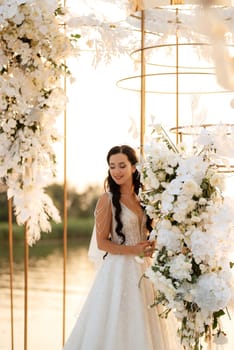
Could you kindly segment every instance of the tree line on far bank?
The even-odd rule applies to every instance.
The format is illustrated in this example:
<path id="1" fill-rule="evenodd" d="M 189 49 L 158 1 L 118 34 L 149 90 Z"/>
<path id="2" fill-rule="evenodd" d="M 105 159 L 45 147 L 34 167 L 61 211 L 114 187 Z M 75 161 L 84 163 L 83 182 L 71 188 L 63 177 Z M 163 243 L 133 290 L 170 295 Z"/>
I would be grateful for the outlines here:
<path id="1" fill-rule="evenodd" d="M 72 219 L 87 218 L 93 217 L 93 215 L 98 198 L 103 189 L 98 186 L 89 186 L 82 192 L 78 194 L 77 190 L 68 186 L 66 195 L 67 209 L 67 213 L 68 219 Z M 64 211 L 64 187 L 60 184 L 55 183 L 47 187 L 46 192 L 52 199 L 59 212 L 62 218 Z M 8 213 L 7 196 L 5 191 L 4 193 L 0 193 L 0 222 L 8 222 Z M 15 220 L 14 216 L 13 214 L 14 222 Z"/>

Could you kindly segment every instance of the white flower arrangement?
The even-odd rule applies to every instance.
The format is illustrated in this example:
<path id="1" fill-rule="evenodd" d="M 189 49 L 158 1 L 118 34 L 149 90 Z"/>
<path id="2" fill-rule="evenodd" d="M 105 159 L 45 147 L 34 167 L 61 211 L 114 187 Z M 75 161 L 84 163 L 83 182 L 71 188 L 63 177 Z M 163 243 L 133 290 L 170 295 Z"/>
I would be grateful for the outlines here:
<path id="1" fill-rule="evenodd" d="M 65 72 L 70 73 L 65 63 L 66 58 L 74 54 L 75 48 L 73 41 L 64 30 L 64 24 L 62 20 L 66 13 L 66 9 L 61 7 L 56 0 L 2 0 L 0 6 L 0 86 L 1 90 L 0 105 L 0 182 L 6 186 L 8 197 L 13 199 L 14 210 L 18 224 L 27 224 L 28 240 L 30 245 L 40 238 L 40 231 L 47 232 L 51 230 L 50 219 L 59 222 L 60 218 L 59 214 L 48 195 L 44 191 L 45 187 L 50 184 L 56 172 L 56 159 L 53 145 L 60 137 L 55 126 L 56 118 L 65 109 L 66 99 L 65 92 L 62 86 L 62 78 Z"/>
<path id="2" fill-rule="evenodd" d="M 214 143 L 207 145 L 196 154 L 197 146 L 193 147 L 195 153 L 187 154 L 183 151 L 178 151 L 160 126 L 156 126 L 157 136 L 151 139 L 151 144 L 145 148 L 145 154 L 139 166 L 143 188 L 139 194 L 149 216 L 154 220 L 155 226 L 150 238 L 157 240 L 156 249 L 152 265 L 146 270 L 144 275 L 151 280 L 155 288 L 155 300 L 153 305 L 160 304 L 164 305 L 165 309 L 163 316 L 167 316 L 170 311 L 174 312 L 179 324 L 178 333 L 183 348 L 187 350 L 196 350 L 201 349 L 207 339 L 215 341 L 216 343 L 227 340 L 225 332 L 221 326 L 220 317 L 225 314 L 233 296 L 233 288 L 231 255 L 234 245 L 233 202 L 223 195 L 224 183 L 222 174 L 218 173 L 210 155 L 215 151 Z"/>

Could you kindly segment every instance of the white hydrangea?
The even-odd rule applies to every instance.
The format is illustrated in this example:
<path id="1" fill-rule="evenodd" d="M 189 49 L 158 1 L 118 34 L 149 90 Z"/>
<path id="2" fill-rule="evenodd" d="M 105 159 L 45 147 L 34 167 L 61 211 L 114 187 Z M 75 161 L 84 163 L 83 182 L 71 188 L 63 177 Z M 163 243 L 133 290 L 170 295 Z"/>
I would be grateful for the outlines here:
<path id="1" fill-rule="evenodd" d="M 200 196 L 202 192 L 200 185 L 191 178 L 192 179 L 186 179 L 183 184 L 182 193 L 184 193 L 185 196 L 192 197 L 195 195 L 196 196 Z"/>
<path id="2" fill-rule="evenodd" d="M 160 228 L 158 231 L 157 240 L 157 244 L 159 248 L 164 246 L 169 250 L 175 252 L 179 251 L 180 247 L 180 234 L 172 231 L 171 229 Z"/>
<path id="3" fill-rule="evenodd" d="M 224 279 L 219 274 L 215 273 L 208 273 L 200 276 L 195 290 L 194 291 L 194 300 L 199 306 L 202 310 L 207 310 L 207 312 L 213 312 L 218 311 L 225 308 L 229 302 L 231 298 L 232 293 L 230 288 Z"/>
<path id="4" fill-rule="evenodd" d="M 170 263 L 168 264 L 170 268 L 170 273 L 175 279 L 182 280 L 186 280 L 190 281 L 191 279 L 191 270 L 192 266 L 191 261 L 188 261 L 188 259 L 184 254 L 180 254 L 175 256 L 170 260 Z"/>

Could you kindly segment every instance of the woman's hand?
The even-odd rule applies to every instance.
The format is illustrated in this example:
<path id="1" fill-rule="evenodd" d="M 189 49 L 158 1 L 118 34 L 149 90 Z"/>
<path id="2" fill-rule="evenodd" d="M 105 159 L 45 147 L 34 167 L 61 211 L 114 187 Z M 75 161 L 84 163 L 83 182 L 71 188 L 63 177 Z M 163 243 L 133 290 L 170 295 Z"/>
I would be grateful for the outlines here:
<path id="1" fill-rule="evenodd" d="M 140 256 L 141 257 L 152 257 L 152 255 L 155 249 L 155 242 L 153 241 L 144 241 L 140 242 L 135 245 L 136 251 L 136 255 Z"/>

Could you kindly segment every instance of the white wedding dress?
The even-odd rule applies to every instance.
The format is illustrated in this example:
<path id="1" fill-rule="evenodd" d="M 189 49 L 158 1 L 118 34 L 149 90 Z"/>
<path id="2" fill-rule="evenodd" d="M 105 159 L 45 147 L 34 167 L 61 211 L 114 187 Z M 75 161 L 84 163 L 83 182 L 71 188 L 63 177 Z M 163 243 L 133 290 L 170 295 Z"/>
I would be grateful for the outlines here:
<path id="1" fill-rule="evenodd" d="M 135 256 L 125 255 L 116 255 L 108 254 L 102 263 L 98 271 L 92 287 L 84 305 L 71 333 L 63 349 L 64 350 L 179 350 L 180 348 L 176 332 L 177 326 L 170 316 L 166 320 L 159 317 L 156 307 L 150 308 L 154 298 L 153 289 L 150 281 L 143 278 L 139 286 L 140 280 L 150 260 L 145 258 L 142 264 L 136 261 Z M 133 245 L 138 242 L 146 239 L 144 235 L 145 217 L 140 226 L 138 216 L 122 204 L 122 210 L 121 217 L 123 224 L 123 232 L 126 238 L 125 245 Z M 115 220 L 113 215 L 112 226 L 112 241 L 119 244 L 119 239 L 115 231 Z M 102 257 L 106 252 L 101 252 Z"/>

